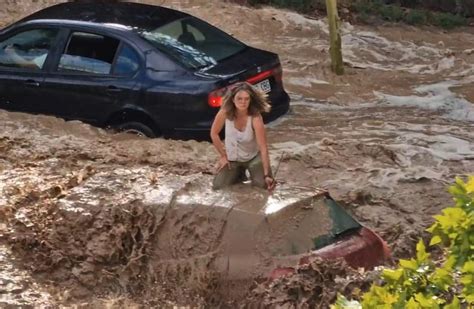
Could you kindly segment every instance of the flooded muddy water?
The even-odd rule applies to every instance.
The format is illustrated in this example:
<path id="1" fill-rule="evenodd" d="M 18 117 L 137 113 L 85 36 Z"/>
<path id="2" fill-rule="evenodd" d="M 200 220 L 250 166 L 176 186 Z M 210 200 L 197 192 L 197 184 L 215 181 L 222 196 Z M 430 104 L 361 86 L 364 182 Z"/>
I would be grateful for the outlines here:
<path id="1" fill-rule="evenodd" d="M 218 1 L 158 1 L 163 4 L 190 12 L 224 29 L 249 44 L 278 52 L 284 67 L 284 82 L 292 97 L 290 113 L 268 125 L 267 132 L 272 164 L 279 184 L 273 196 L 244 184 L 217 194 L 209 189 L 217 157 L 212 145 L 206 142 L 147 139 L 111 133 L 76 121 L 68 122 L 52 117 L 0 111 L 0 304 L 8 306 L 33 306 L 85 304 L 91 306 L 153 306 L 194 305 L 198 307 L 216 303 L 224 285 L 228 301 L 239 299 L 248 291 L 252 280 L 272 269 L 275 257 L 309 250 L 308 235 L 317 235 L 325 229 L 325 221 L 304 212 L 287 212 L 275 221 L 280 228 L 256 229 L 261 236 L 256 243 L 234 231 L 259 226 L 262 216 L 270 216 L 287 207 L 308 201 L 317 188 L 324 188 L 360 222 L 376 231 L 386 239 L 396 259 L 413 253 L 414 244 L 439 211 L 453 202 L 446 189 L 455 177 L 474 173 L 474 94 L 472 90 L 474 53 L 468 51 L 474 35 L 471 27 L 446 33 L 437 29 L 418 29 L 402 25 L 373 27 L 344 24 L 343 40 L 346 75 L 336 76 L 329 71 L 327 28 L 323 19 L 308 18 L 292 12 L 270 8 L 254 9 Z M 305 273 L 278 291 L 253 289 L 251 300 L 261 304 L 283 305 L 286 298 L 279 295 L 298 282 L 305 282 Z M 10 17 L 24 15 L 27 9 L 17 9 L 9 2 Z M 324 273 L 319 263 L 308 268 L 312 276 Z M 343 266 L 336 264 L 325 269 L 335 275 Z M 47 3 L 39 1 L 30 10 Z M 352 277 L 365 281 L 356 272 Z M 324 284 L 323 289 L 336 288 Z"/>

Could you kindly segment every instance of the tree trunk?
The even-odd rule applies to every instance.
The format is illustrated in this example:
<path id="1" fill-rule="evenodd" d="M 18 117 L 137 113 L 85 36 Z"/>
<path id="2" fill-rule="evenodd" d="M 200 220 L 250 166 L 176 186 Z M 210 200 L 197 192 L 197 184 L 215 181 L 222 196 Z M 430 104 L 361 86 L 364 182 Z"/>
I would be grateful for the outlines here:
<path id="1" fill-rule="evenodd" d="M 328 18 L 330 37 L 330 47 L 331 63 L 331 67 L 332 71 L 341 76 L 344 72 L 342 56 L 341 43 L 340 29 L 339 28 L 340 24 L 340 20 L 338 15 L 337 6 L 337 0 L 326 0 L 326 5 Z"/>

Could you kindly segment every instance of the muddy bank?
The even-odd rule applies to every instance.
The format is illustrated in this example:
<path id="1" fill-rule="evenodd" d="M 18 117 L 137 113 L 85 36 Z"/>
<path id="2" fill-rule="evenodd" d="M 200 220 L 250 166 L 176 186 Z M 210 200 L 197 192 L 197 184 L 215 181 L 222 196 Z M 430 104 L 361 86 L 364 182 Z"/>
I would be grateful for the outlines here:
<path id="1" fill-rule="evenodd" d="M 316 199 L 314 190 L 281 187 L 280 191 L 270 196 L 266 191 L 244 185 L 219 193 L 210 190 L 211 176 L 191 170 L 180 175 L 171 172 L 172 167 L 152 167 L 142 162 L 105 160 L 117 154 L 105 153 L 109 147 L 99 143 L 101 130 L 95 129 L 81 137 L 72 135 L 68 138 L 75 141 L 74 147 L 83 147 L 84 153 L 73 161 L 57 155 L 70 148 L 68 143 L 57 144 L 48 128 L 59 121 L 43 116 L 26 116 L 36 120 L 44 139 L 42 156 L 31 158 L 25 162 L 21 154 L 26 145 L 17 139 L 1 138 L 0 144 L 5 151 L 5 163 L 0 170 L 1 189 L 5 196 L 0 201 L 1 212 L 6 224 L 2 240 L 11 247 L 22 264 L 35 275 L 36 280 L 62 283 L 51 287 L 55 302 L 64 303 L 91 302 L 90 292 L 96 297 L 120 295 L 145 305 L 160 306 L 167 304 L 195 304 L 205 306 L 232 303 L 247 293 L 255 279 L 265 280 L 270 270 L 283 264 L 279 257 L 307 252 L 313 248 L 313 239 L 327 232 L 329 221 L 326 208 Z M 148 142 L 134 137 L 106 135 L 109 142 Z M 33 136 L 35 129 L 24 121 L 23 126 Z M 45 141 L 53 140 L 54 149 Z M 70 124 L 80 130 L 82 124 Z M 3 118 L 5 125 L 11 123 L 8 118 Z M 200 147 L 211 147 L 203 142 Z"/>

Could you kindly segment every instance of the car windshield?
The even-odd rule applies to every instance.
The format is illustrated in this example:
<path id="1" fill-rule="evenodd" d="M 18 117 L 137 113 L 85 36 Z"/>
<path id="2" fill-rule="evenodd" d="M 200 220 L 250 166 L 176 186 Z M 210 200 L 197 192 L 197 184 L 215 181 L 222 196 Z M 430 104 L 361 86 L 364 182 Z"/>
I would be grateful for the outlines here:
<path id="1" fill-rule="evenodd" d="M 161 51 L 176 60 L 189 69 L 195 69 L 215 65 L 220 61 L 233 55 L 238 53 L 246 47 L 245 45 L 222 31 L 198 19 L 191 17 L 187 17 L 172 22 L 152 30 L 140 31 L 139 35 Z"/>

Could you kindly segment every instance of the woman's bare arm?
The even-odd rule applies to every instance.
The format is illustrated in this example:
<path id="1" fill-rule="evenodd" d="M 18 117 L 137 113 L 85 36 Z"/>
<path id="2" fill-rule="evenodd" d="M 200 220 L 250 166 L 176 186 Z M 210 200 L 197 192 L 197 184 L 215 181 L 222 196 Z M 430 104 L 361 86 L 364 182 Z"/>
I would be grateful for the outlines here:
<path id="1" fill-rule="evenodd" d="M 211 128 L 210 136 L 213 144 L 216 149 L 222 158 L 223 157 L 227 157 L 224 144 L 220 138 L 219 134 L 224 126 L 226 117 L 225 112 L 221 109 L 216 115 L 212 125 Z"/>
<path id="2" fill-rule="evenodd" d="M 264 175 L 272 176 L 268 149 L 265 129 L 262 116 L 259 115 L 252 118 L 252 122 L 256 137 L 257 144 L 258 144 L 261 157 L 264 171 Z"/>

